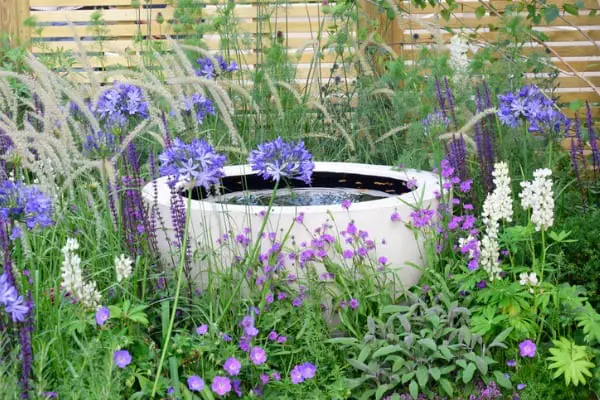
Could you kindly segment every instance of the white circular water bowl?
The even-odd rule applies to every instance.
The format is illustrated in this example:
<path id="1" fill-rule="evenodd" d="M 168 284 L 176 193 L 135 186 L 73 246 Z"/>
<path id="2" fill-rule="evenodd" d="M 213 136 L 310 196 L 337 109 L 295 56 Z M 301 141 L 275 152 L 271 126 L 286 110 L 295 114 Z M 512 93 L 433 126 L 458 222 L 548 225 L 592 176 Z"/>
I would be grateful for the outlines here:
<path id="1" fill-rule="evenodd" d="M 336 237 L 343 249 L 350 247 L 339 233 L 346 229 L 347 224 L 353 221 L 357 228 L 367 232 L 376 245 L 375 251 L 370 252 L 369 257 L 374 263 L 381 255 L 388 259 L 386 269 L 393 270 L 402 287 L 407 288 L 416 284 L 423 272 L 411 265 L 424 266 L 423 242 L 402 221 L 411 221 L 410 214 L 416 208 L 436 209 L 438 204 L 435 193 L 439 188 L 438 176 L 429 172 L 406 169 L 397 171 L 388 166 L 351 163 L 315 162 L 313 183 L 315 190 L 319 182 L 314 177 L 320 173 L 346 185 L 356 183 L 348 181 L 370 181 L 394 182 L 399 187 L 411 179 L 417 187 L 409 191 L 405 186 L 402 194 L 381 194 L 388 197 L 353 203 L 348 210 L 340 204 L 297 206 L 273 206 L 264 232 L 276 232 L 280 242 L 289 230 L 288 242 L 282 245 L 286 252 L 292 250 L 292 237 L 297 251 L 304 242 L 310 245 L 315 230 L 326 223 L 334 227 L 328 232 Z M 218 196 L 208 199 L 191 201 L 190 240 L 192 251 L 211 255 L 200 262 L 195 262 L 192 268 L 192 274 L 201 287 L 205 285 L 209 268 L 230 268 L 234 256 L 242 254 L 241 245 L 235 242 L 235 236 L 248 228 L 253 238 L 257 237 L 267 207 L 263 206 L 220 203 Z M 174 237 L 170 211 L 171 193 L 165 176 L 144 186 L 143 195 L 148 205 L 156 207 L 165 224 L 159 231 L 159 247 L 163 256 L 174 256 L 166 237 Z M 257 178 L 248 164 L 224 167 L 225 181 L 228 177 Z M 296 262 L 287 258 L 285 267 L 295 274 L 303 273 Z M 327 253 L 343 265 L 349 265 L 347 260 L 342 260 L 331 247 Z M 322 262 L 313 261 L 318 274 L 327 272 Z M 268 249 L 272 242 L 266 238 L 262 240 L 262 250 Z M 224 235 L 229 235 L 228 245 L 217 245 Z M 392 221 L 390 217 L 394 212 L 398 213 L 401 221 Z M 303 225 L 294 221 L 302 212 Z M 216 261 L 208 266 L 207 258 Z M 183 204 L 187 205 L 187 198 L 182 197 Z M 228 196 L 222 195 L 220 201 Z"/>

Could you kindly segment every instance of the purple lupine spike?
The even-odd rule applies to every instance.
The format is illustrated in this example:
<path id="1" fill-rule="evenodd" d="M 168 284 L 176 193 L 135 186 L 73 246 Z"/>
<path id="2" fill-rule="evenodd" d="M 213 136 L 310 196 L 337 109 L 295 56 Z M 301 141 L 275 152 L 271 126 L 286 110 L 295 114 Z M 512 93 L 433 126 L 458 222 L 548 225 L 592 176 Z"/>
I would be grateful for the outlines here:
<path id="1" fill-rule="evenodd" d="M 451 115 L 455 130 L 458 130 L 457 119 L 456 120 L 455 110 L 455 106 L 454 97 L 448 81 L 447 77 L 444 77 L 444 80 L 446 96 L 448 103 L 448 107 Z"/>
<path id="2" fill-rule="evenodd" d="M 440 81 L 437 77 L 435 80 L 436 93 L 438 101 L 439 107 L 440 105 L 440 110 L 445 118 L 446 116 L 447 118 L 446 110 L 445 99 L 441 89 Z"/>
<path id="3" fill-rule="evenodd" d="M 582 204 L 585 210 L 585 194 L 580 174 L 578 162 L 578 151 L 577 147 L 576 138 L 571 137 L 570 155 L 572 167 L 577 179 L 578 186 L 581 194 Z M 576 126 L 578 123 L 578 119 L 576 119 Z"/>
<path id="4" fill-rule="evenodd" d="M 600 173 L 600 153 L 598 147 L 597 137 L 594 130 L 593 126 L 593 122 L 591 110 L 589 103 L 586 100 L 586 116 L 588 132 L 589 139 L 590 145 L 592 152 L 592 156 L 594 175 L 594 180 L 597 180 L 598 173 Z"/>

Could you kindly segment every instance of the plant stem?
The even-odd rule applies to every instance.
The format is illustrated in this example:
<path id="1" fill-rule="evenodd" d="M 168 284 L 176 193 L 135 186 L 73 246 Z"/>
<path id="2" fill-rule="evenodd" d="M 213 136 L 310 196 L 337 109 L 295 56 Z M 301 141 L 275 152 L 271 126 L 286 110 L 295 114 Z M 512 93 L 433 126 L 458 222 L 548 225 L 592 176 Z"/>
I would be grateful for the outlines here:
<path id="1" fill-rule="evenodd" d="M 278 188 L 279 181 L 276 181 L 268 206 L 267 210 L 257 235 L 257 239 L 250 253 L 250 256 L 247 256 L 245 260 L 245 267 L 242 279 L 239 279 L 237 284 L 233 292 L 230 296 L 221 314 L 217 320 L 215 325 L 219 326 L 219 324 L 230 308 L 234 300 L 239 292 L 248 272 L 252 266 L 252 263 L 256 258 L 262 242 L 259 240 L 266 226 Z"/>
<path id="2" fill-rule="evenodd" d="M 152 390 L 151 397 L 153 399 L 156 393 L 159 380 L 171 335 L 172 331 L 181 289 L 183 273 L 183 268 L 185 264 L 186 251 L 189 232 L 189 228 L 191 213 L 191 193 L 188 193 L 186 212 L 187 212 L 183 242 L 181 245 L 181 252 L 179 264 L 177 270 L 177 276 L 178 274 L 176 291 L 174 299 L 173 307 L 167 332 L 161 353 L 161 356 L 157 370 Z"/>

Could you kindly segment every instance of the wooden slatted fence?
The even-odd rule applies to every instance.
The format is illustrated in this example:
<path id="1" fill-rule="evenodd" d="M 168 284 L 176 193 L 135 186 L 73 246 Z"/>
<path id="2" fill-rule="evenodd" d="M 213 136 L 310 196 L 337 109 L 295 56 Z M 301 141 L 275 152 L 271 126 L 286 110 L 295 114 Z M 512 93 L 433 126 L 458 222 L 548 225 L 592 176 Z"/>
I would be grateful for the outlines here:
<path id="1" fill-rule="evenodd" d="M 160 44 L 169 35 L 177 34 L 174 24 L 177 20 L 176 10 L 164 0 L 140 0 L 141 6 L 133 9 L 131 0 L 0 0 L 0 19 L 3 29 L 19 30 L 20 35 L 33 37 L 33 52 L 40 54 L 57 49 L 77 51 L 78 47 L 73 39 L 74 33 L 81 37 L 83 47 L 96 57 L 89 58 L 96 67 L 126 66 L 136 64 L 134 39 L 139 38 Z M 323 0 L 288 0 L 281 2 L 254 0 L 236 0 L 233 12 L 245 40 L 239 47 L 243 55 L 242 64 L 249 69 L 261 60 L 260 48 L 274 39 L 279 30 L 293 57 L 302 48 L 302 53 L 292 59 L 298 64 L 297 79 L 302 80 L 313 73 L 313 47 L 305 45 L 310 41 L 317 41 L 319 49 L 325 45 L 330 34 L 338 28 L 337 22 L 325 14 Z M 596 10 L 600 10 L 600 0 L 584 0 L 579 2 L 582 7 L 578 16 L 562 14 L 550 24 L 542 24 L 535 27 L 549 37 L 545 45 L 552 49 L 551 60 L 561 72 L 558 79 L 561 101 L 568 102 L 579 99 L 600 102 L 599 90 L 589 85 L 600 86 L 600 15 L 595 15 Z M 376 6 L 366 0 L 362 0 L 364 8 L 371 18 L 380 18 L 380 34 L 393 49 L 407 59 L 416 57 L 419 47 L 433 44 L 433 38 L 426 26 L 440 26 L 444 28 L 461 29 L 483 41 L 496 39 L 498 35 L 496 28 L 500 23 L 504 9 L 511 1 L 497 0 L 480 1 L 458 0 L 458 7 L 448 22 L 440 18 L 440 7 L 415 8 L 407 1 L 396 2 L 401 11 L 412 14 L 411 21 L 401 20 L 400 24 L 382 19 Z M 193 4 L 200 6 L 202 20 L 218 17 L 229 2 L 225 0 L 199 0 Z M 7 23 L 7 16 L 21 20 L 29 16 L 35 18 L 41 29 L 39 34 L 27 32 L 21 24 Z M 334 53 L 325 53 L 317 69 L 323 78 L 331 74 L 331 66 L 338 61 Z M 207 34 L 202 38 L 209 50 L 219 51 L 223 43 L 219 35 Z M 97 32 L 88 24 L 96 8 L 102 8 L 102 33 Z M 548 51 L 543 45 L 532 41 L 524 50 L 525 54 Z M 73 10 L 38 10 L 44 7 L 79 7 L 85 8 Z M 482 5 L 488 8 L 484 16 L 477 18 L 476 9 Z M 547 0 L 548 4 L 562 5 L 566 0 Z M 442 30 L 442 39 L 447 42 L 452 34 Z M 94 40 L 100 33 L 103 38 L 101 48 Z M 571 69 L 587 78 L 587 83 L 579 77 Z M 32 11 L 22 9 L 27 2 Z M 158 21 L 159 14 L 165 19 L 164 24 Z M 356 72 L 349 70 L 350 78 Z M 75 26 L 66 25 L 67 20 Z"/>

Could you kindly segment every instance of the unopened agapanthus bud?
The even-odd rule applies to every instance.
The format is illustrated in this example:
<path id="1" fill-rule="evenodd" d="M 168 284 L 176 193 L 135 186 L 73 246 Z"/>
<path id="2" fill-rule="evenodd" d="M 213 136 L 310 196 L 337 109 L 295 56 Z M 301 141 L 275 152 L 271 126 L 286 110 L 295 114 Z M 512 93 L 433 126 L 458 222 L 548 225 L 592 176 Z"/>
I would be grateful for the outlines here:
<path id="1" fill-rule="evenodd" d="M 156 22 L 159 24 L 163 24 L 165 20 L 163 14 L 160 12 L 159 12 L 156 17 Z"/>

